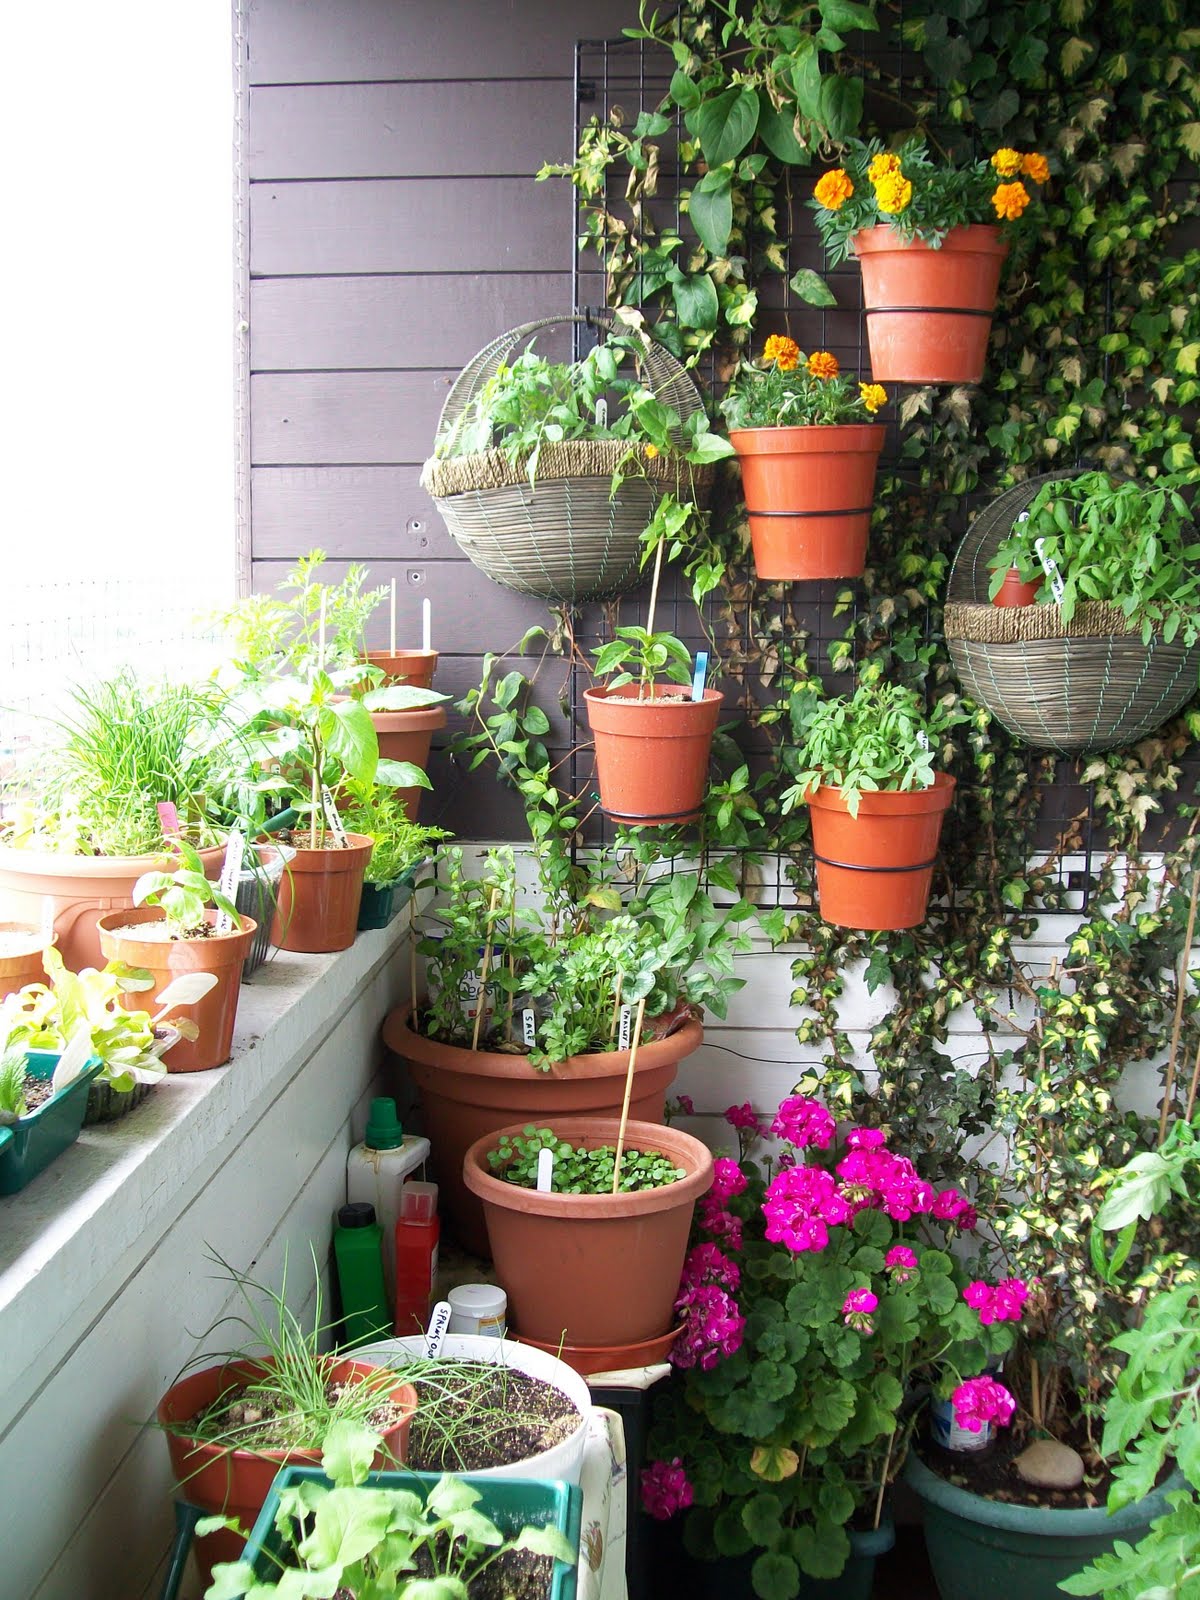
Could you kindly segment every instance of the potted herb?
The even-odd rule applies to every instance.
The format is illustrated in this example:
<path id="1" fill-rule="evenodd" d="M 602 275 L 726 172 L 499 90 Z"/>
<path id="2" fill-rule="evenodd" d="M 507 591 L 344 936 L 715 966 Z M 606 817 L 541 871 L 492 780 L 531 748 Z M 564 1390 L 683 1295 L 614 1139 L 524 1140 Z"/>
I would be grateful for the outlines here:
<path id="1" fill-rule="evenodd" d="M 913 689 L 867 675 L 849 697 L 825 698 L 814 684 L 802 685 L 791 697 L 790 716 L 798 753 L 787 755 L 793 779 L 781 798 L 785 813 L 801 802 L 809 804 L 820 915 L 825 921 L 852 928 L 898 930 L 918 925 L 925 917 L 943 818 L 953 799 L 955 779 L 935 768 L 945 736 L 963 716 L 948 695 L 927 710 Z"/>
<path id="2" fill-rule="evenodd" d="M 1036 189 L 1050 178 L 1045 157 L 1008 148 L 967 164 L 938 162 L 923 139 L 911 139 L 894 151 L 877 142 L 849 141 L 841 164 L 818 179 L 811 203 L 832 267 L 854 251 L 861 264 L 872 375 L 876 381 L 910 383 L 978 383 L 982 377 L 1000 272 L 1008 247 L 1001 230 L 1021 219 Z"/>
<path id="3" fill-rule="evenodd" d="M 387 926 L 410 897 L 417 873 L 441 840 L 449 836 L 441 829 L 423 827 L 411 821 L 402 791 L 349 779 L 344 784 L 349 801 L 341 815 L 349 830 L 371 838 L 374 844 L 364 874 L 364 886 L 358 921 L 359 930 Z M 429 782 L 421 772 L 422 786 L 427 787 Z"/>
<path id="4" fill-rule="evenodd" d="M 514 1124 L 476 1140 L 464 1157 L 464 1181 L 483 1204 L 495 1273 L 505 1287 L 516 1332 L 546 1345 L 627 1347 L 665 1333 L 673 1326 L 673 1303 L 695 1204 L 710 1189 L 713 1159 L 704 1144 L 676 1129 L 609 1117 L 563 1117 L 546 1127 Z M 544 1148 L 553 1155 L 550 1190 L 538 1189 L 539 1156 Z"/>
<path id="5" fill-rule="evenodd" d="M 721 406 L 741 467 L 756 574 L 763 581 L 860 577 L 864 569 L 877 463 L 887 429 L 873 419 L 888 398 L 879 383 L 856 382 L 841 372 L 837 358 L 826 350 L 805 357 L 791 338 L 775 335 L 767 339 L 760 362 L 742 361 Z"/>
<path id="6" fill-rule="evenodd" d="M 6 1003 L 0 1010 L 0 1196 L 19 1192 L 77 1139 L 83 1123 L 89 1084 L 101 1070 L 101 1063 L 92 1056 L 87 1030 L 80 1030 L 61 1053 L 30 1050 L 13 1026 L 14 1008 Z"/>

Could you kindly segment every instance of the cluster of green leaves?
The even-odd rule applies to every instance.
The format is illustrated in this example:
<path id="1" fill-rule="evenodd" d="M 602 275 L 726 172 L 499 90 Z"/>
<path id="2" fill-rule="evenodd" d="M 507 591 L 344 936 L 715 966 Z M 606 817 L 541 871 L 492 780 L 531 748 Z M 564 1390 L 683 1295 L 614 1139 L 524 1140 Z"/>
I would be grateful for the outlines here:
<path id="1" fill-rule="evenodd" d="M 494 1176 L 519 1187 L 536 1189 L 540 1155 L 543 1148 L 553 1151 L 551 1191 L 557 1193 L 600 1195 L 612 1193 L 616 1161 L 616 1145 L 590 1147 L 574 1146 L 551 1130 L 528 1124 L 520 1134 L 503 1136 L 487 1158 Z M 623 1150 L 618 1192 L 635 1192 L 669 1185 L 685 1177 L 687 1172 L 660 1153 L 628 1148 Z"/>
<path id="2" fill-rule="evenodd" d="M 360 563 L 351 563 L 339 582 L 326 582 L 321 575 L 327 559 L 325 550 L 316 547 L 300 558 L 277 586 L 278 598 L 265 593 L 244 597 L 215 617 L 231 650 L 233 667 L 240 676 L 251 680 L 282 675 L 305 676 L 318 666 L 328 669 L 350 666 L 365 655 L 365 626 L 388 592 L 383 586 L 366 589 L 367 569 Z"/>
<path id="3" fill-rule="evenodd" d="M 185 939 L 199 934 L 206 926 L 205 912 L 210 907 L 228 913 L 238 927 L 239 917 L 236 908 L 215 884 L 206 877 L 202 858 L 186 840 L 179 840 L 174 847 L 179 866 L 172 872 L 154 871 L 142 875 L 135 883 L 132 896 L 135 905 L 161 906 L 173 937 Z"/>
<path id="4" fill-rule="evenodd" d="M 673 683 L 690 685 L 692 677 L 692 656 L 686 645 L 669 632 L 651 633 L 641 626 L 617 627 L 612 639 L 595 650 L 595 671 L 598 678 L 606 679 L 610 691 L 631 683 L 637 683 L 641 695 L 648 693 L 656 681 L 663 679 Z"/>
<path id="5" fill-rule="evenodd" d="M 374 845 L 365 873 L 365 881 L 382 887 L 393 886 L 405 878 L 410 878 L 431 855 L 439 843 L 449 837 L 445 830 L 409 821 L 405 802 L 393 786 L 379 782 L 377 766 L 376 782 L 368 784 L 348 777 L 344 787 L 350 800 L 342 814 L 347 831 L 371 837 Z M 431 788 L 430 782 L 423 770 L 408 763 L 384 761 L 385 772 L 398 787 Z M 409 769 L 402 783 L 394 768 Z"/>
<path id="6" fill-rule="evenodd" d="M 873 421 L 878 405 L 868 406 L 855 375 L 840 372 L 830 379 L 810 374 L 802 351 L 794 368 L 786 369 L 775 362 L 740 361 L 720 408 L 731 429 L 864 423 Z"/>
<path id="7" fill-rule="evenodd" d="M 25 1088 L 27 1073 L 27 1056 L 25 1047 L 9 1040 L 0 1052 L 0 1126 L 15 1122 L 25 1115 L 28 1109 Z"/>

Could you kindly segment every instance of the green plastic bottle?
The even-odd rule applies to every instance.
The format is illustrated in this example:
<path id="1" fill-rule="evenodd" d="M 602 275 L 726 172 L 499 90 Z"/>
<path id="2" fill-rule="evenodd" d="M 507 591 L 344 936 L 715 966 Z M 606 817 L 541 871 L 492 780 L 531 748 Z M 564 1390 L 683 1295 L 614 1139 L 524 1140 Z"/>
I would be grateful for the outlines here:
<path id="1" fill-rule="evenodd" d="M 339 1208 L 333 1240 L 343 1317 L 343 1347 L 350 1347 L 391 1335 L 391 1320 L 385 1286 L 382 1253 L 382 1227 L 377 1223 L 374 1206 L 365 1202 L 351 1202 Z"/>

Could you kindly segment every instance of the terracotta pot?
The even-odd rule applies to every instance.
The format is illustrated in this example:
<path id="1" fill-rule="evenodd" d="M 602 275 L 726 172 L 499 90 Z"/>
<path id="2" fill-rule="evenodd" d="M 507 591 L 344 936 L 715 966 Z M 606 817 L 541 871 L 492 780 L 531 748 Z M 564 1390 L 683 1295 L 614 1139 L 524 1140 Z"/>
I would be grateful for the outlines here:
<path id="1" fill-rule="evenodd" d="M 1036 579 L 1024 582 L 1020 579 L 1018 567 L 1007 568 L 1002 586 L 994 597 L 992 602 L 995 606 L 1003 608 L 1025 607 L 1035 603 L 1037 594 L 1041 586 L 1041 580 Z"/>
<path id="2" fill-rule="evenodd" d="M 636 683 L 612 690 L 597 686 L 585 692 L 586 715 L 596 744 L 596 769 L 602 809 L 614 820 L 634 827 L 687 823 L 699 815 L 708 778 L 710 749 L 723 703 L 721 692 L 706 688 L 701 701 L 693 701 L 686 688 L 655 683 L 649 696 L 641 699 Z"/>
<path id="3" fill-rule="evenodd" d="M 666 1362 L 672 1345 L 683 1330 L 682 1323 L 653 1338 L 632 1344 L 601 1346 L 566 1345 L 559 1341 L 545 1342 L 523 1336 L 517 1341 L 557 1356 L 577 1373 L 585 1377 Z"/>
<path id="4" fill-rule="evenodd" d="M 439 1186 L 439 1205 L 462 1245 L 473 1254 L 487 1256 L 488 1242 L 482 1207 L 463 1182 L 462 1163 L 470 1144 L 518 1119 L 542 1121 L 551 1116 L 612 1114 L 620 1112 L 629 1052 L 611 1051 L 571 1057 L 541 1072 L 532 1068 L 525 1055 L 473 1050 L 437 1042 L 411 1030 L 411 1007 L 393 1010 L 383 1025 L 384 1044 L 408 1065 L 409 1075 L 420 1097 L 425 1131 L 430 1137 L 433 1174 Z M 643 1123 L 661 1123 L 666 1094 L 681 1062 L 703 1043 L 703 1027 L 691 1018 L 666 1038 L 641 1043 L 637 1056 L 630 1115 Z"/>
<path id="5" fill-rule="evenodd" d="M 877 463 L 887 431 L 882 423 L 733 429 L 729 435 L 740 461 L 756 571 L 760 581 L 860 577 L 864 569 Z"/>
<path id="6" fill-rule="evenodd" d="M 271 943 L 280 949 L 308 953 L 330 953 L 348 948 L 354 942 L 365 870 L 374 842 L 367 836 L 350 833 L 348 848 L 311 849 L 302 845 L 303 831 L 292 834 L 292 844 L 296 852 L 280 880 L 276 910 L 271 929 Z"/>
<path id="7" fill-rule="evenodd" d="M 97 921 L 100 940 L 105 959 L 116 959 L 152 972 L 156 985 L 149 991 L 122 994 L 121 1002 L 127 1011 L 155 1011 L 155 997 L 175 978 L 190 972 L 213 972 L 218 984 L 195 1005 L 181 1007 L 172 1014 L 194 1020 L 200 1032 L 195 1040 L 180 1038 L 162 1058 L 170 1073 L 206 1070 L 226 1063 L 230 1056 L 243 966 L 258 924 L 243 916 L 239 930 L 201 939 L 145 940 L 113 930 L 163 921 L 166 914 L 158 906 L 108 912 Z M 210 926 L 216 923 L 218 912 L 210 910 L 204 914 Z"/>
<path id="8" fill-rule="evenodd" d="M 446 707 L 441 704 L 430 707 L 391 711 L 372 711 L 370 715 L 377 734 L 380 758 L 410 762 L 426 771 L 433 733 L 447 725 Z M 422 789 L 418 787 L 396 789 L 410 823 L 417 820 Z"/>
<path id="9" fill-rule="evenodd" d="M 53 904 L 55 942 L 68 970 L 102 966 L 104 961 L 96 927 L 97 919 L 107 911 L 133 907 L 133 885 L 145 872 L 174 870 L 177 861 L 167 853 L 139 856 L 78 856 L 0 847 L 0 916 L 41 926 L 45 901 Z M 199 851 L 209 880 L 218 879 L 226 848 L 222 845 Z"/>
<path id="10" fill-rule="evenodd" d="M 978 383 L 982 378 L 1001 267 L 1009 249 L 995 224 L 952 227 L 937 250 L 918 240 L 904 241 L 888 226 L 878 226 L 857 233 L 852 244 L 861 264 L 872 377 L 877 382 L 929 383 Z"/>
<path id="11" fill-rule="evenodd" d="M 820 915 L 827 923 L 861 930 L 901 930 L 918 925 L 925 917 L 943 817 L 953 798 L 955 778 L 938 772 L 932 788 L 907 792 L 888 790 L 862 792 L 857 819 L 850 815 L 839 788 L 822 785 L 809 797 Z"/>
<path id="12" fill-rule="evenodd" d="M 209 1513 L 236 1516 L 247 1530 L 254 1524 L 279 1469 L 286 1464 L 320 1466 L 321 1448 L 280 1450 L 223 1450 L 175 1433 L 166 1434 L 172 1469 L 184 1498 Z M 200 1371 L 175 1383 L 160 1400 L 156 1414 L 159 1425 L 185 1423 L 213 1403 L 228 1386 L 260 1375 L 271 1363 L 266 1358 L 262 1362 L 236 1361 Z M 399 1383 L 386 1394 L 406 1409 L 402 1421 L 383 1434 L 383 1446 L 373 1465 L 382 1470 L 404 1460 L 412 1415 L 417 1407 L 417 1393 L 409 1384 Z M 244 1541 L 232 1532 L 222 1531 L 195 1541 L 194 1549 L 202 1576 L 202 1589 L 209 1585 L 213 1563 L 238 1560 Z M 329 1381 L 363 1380 L 379 1371 L 378 1367 L 347 1359 L 330 1364 Z"/>
<path id="13" fill-rule="evenodd" d="M 0 953 L 0 1000 L 30 984 L 47 982 L 47 976 L 41 955 L 49 940 L 37 926 L 15 921 L 0 921 L 0 941 L 7 943 L 10 935 L 15 948 L 9 954 Z"/>
<path id="14" fill-rule="evenodd" d="M 502 1133 L 520 1134 L 521 1122 L 478 1139 L 465 1153 L 463 1175 L 468 1188 L 482 1200 L 497 1278 L 506 1291 L 511 1321 L 519 1334 L 545 1343 L 559 1340 L 577 1346 L 626 1346 L 670 1331 L 695 1203 L 712 1186 L 712 1155 L 703 1143 L 677 1129 L 632 1121 L 627 1125 L 626 1148 L 664 1153 L 688 1175 L 660 1188 L 633 1193 L 584 1195 L 537 1192 L 492 1177 L 486 1158 Z M 577 1148 L 616 1144 L 619 1118 L 551 1118 L 544 1123 Z"/>
<path id="15" fill-rule="evenodd" d="M 427 689 L 431 689 L 438 659 L 438 652 L 433 650 L 402 649 L 395 651 L 367 651 L 366 658 L 368 664 L 385 672 L 385 684 L 407 685 Z"/>

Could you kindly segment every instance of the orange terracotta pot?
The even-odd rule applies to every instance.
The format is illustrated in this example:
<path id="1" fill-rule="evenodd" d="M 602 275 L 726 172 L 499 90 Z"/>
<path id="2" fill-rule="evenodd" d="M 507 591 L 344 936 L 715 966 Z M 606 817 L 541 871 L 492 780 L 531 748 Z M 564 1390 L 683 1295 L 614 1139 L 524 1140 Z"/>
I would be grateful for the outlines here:
<path id="1" fill-rule="evenodd" d="M 1002 586 L 994 597 L 992 603 L 999 608 L 1025 607 L 1034 604 L 1041 585 L 1041 580 L 1021 581 L 1017 567 L 1010 567 L 1006 572 Z"/>
<path id="2" fill-rule="evenodd" d="M 627 1125 L 626 1148 L 664 1153 L 688 1175 L 674 1183 L 642 1192 L 596 1195 L 544 1193 L 510 1184 L 492 1175 L 486 1158 L 502 1133 L 521 1133 L 520 1122 L 475 1141 L 464 1157 L 463 1180 L 483 1204 L 497 1279 L 507 1292 L 509 1315 L 518 1334 L 538 1341 L 583 1346 L 628 1346 L 668 1332 L 674 1324 L 674 1309 L 695 1203 L 711 1187 L 714 1162 L 706 1145 L 677 1129 L 632 1121 Z M 578 1148 L 616 1144 L 620 1118 L 566 1118 L 546 1119 L 557 1135 Z"/>
<path id="3" fill-rule="evenodd" d="M 648 698 L 640 698 L 637 684 L 628 684 L 614 690 L 596 686 L 585 693 L 586 714 L 596 745 L 596 768 L 601 807 L 614 820 L 634 827 L 685 823 L 698 817 L 707 783 L 711 746 L 724 698 L 716 689 L 705 689 L 702 701 L 692 701 L 687 690 L 677 686 L 656 684 Z"/>
<path id="4" fill-rule="evenodd" d="M 55 942 L 69 971 L 104 965 L 96 923 L 105 912 L 133 906 L 132 892 L 137 879 L 149 871 L 173 871 L 178 862 L 167 853 L 139 856 L 77 856 L 12 848 L 0 848 L 0 916 L 40 926 L 47 900 L 53 907 Z M 219 876 L 224 855 L 223 845 L 200 851 L 208 878 L 215 881 Z"/>
<path id="5" fill-rule="evenodd" d="M 857 819 L 850 815 L 839 788 L 822 785 L 809 797 L 820 914 L 823 920 L 835 925 L 864 930 L 901 930 L 918 925 L 925 918 L 943 818 L 954 797 L 955 778 L 938 773 L 932 788 L 907 792 L 884 790 L 862 792 Z"/>
<path id="6" fill-rule="evenodd" d="M 407 685 L 427 689 L 431 689 L 438 659 L 438 652 L 433 650 L 402 649 L 395 651 L 370 651 L 365 655 L 368 664 L 385 672 L 385 684 Z"/>
<path id="7" fill-rule="evenodd" d="M 166 1434 L 171 1463 L 182 1496 L 208 1513 L 235 1516 L 247 1530 L 254 1524 L 278 1471 L 285 1465 L 321 1465 L 321 1448 L 303 1450 L 226 1451 L 173 1432 Z M 187 1422 L 213 1403 L 231 1385 L 257 1377 L 272 1364 L 266 1358 L 262 1362 L 236 1361 L 206 1369 L 180 1380 L 169 1389 L 157 1407 L 157 1422 L 164 1427 Z M 385 1393 L 406 1411 L 400 1423 L 383 1435 L 383 1445 L 373 1465 L 383 1471 L 405 1460 L 412 1416 L 417 1406 L 417 1394 L 411 1385 L 400 1383 Z M 206 1589 L 214 1563 L 239 1559 L 244 1541 L 231 1531 L 223 1531 L 195 1540 L 194 1549 Z M 351 1360 L 331 1362 L 329 1373 L 330 1382 L 361 1381 L 377 1373 L 379 1367 Z"/>
<path id="8" fill-rule="evenodd" d="M 196 1040 L 180 1039 L 162 1058 L 171 1073 L 208 1070 L 229 1061 L 240 990 L 242 971 L 257 925 L 250 917 L 241 917 L 239 930 L 206 938 L 159 941 L 143 939 L 116 930 L 164 921 L 165 914 L 158 906 L 108 912 L 98 920 L 98 932 L 105 959 L 115 959 L 150 971 L 156 980 L 152 991 L 122 994 L 122 1005 L 129 1011 L 155 1011 L 154 999 L 174 979 L 188 972 L 209 972 L 217 977 L 217 985 L 195 1005 L 180 1007 L 173 1014 L 193 1020 L 199 1031 Z M 210 927 L 216 923 L 218 913 L 211 910 L 205 914 Z"/>
<path id="9" fill-rule="evenodd" d="M 904 241 L 889 227 L 879 225 L 856 234 L 852 243 L 861 265 L 872 377 L 877 382 L 930 383 L 977 383 L 982 379 L 1001 268 L 1009 249 L 996 225 L 952 227 L 937 250 L 918 240 Z"/>
<path id="10" fill-rule="evenodd" d="M 756 575 L 764 581 L 860 577 L 864 570 L 877 464 L 887 432 L 882 423 L 734 429 L 729 433 L 741 467 Z"/>
<path id="11" fill-rule="evenodd" d="M 581 1375 L 587 1377 L 600 1373 L 621 1371 L 665 1362 L 672 1346 L 684 1328 L 680 1324 L 651 1339 L 618 1346 L 577 1346 L 539 1340 L 521 1336 L 518 1341 L 559 1357 Z"/>
<path id="12" fill-rule="evenodd" d="M 384 1022 L 383 1038 L 387 1048 L 404 1061 L 420 1098 L 425 1132 L 430 1137 L 433 1174 L 439 1186 L 439 1204 L 465 1249 L 486 1257 L 488 1240 L 482 1207 L 463 1182 L 463 1158 L 470 1144 L 519 1118 L 541 1122 L 549 1116 L 617 1114 L 621 1105 L 628 1062 L 628 1051 L 599 1052 L 571 1057 L 542 1071 L 535 1070 L 524 1055 L 472 1050 L 431 1040 L 410 1027 L 411 1007 L 394 1010 Z M 703 1043 L 703 1027 L 691 1018 L 669 1036 L 641 1043 L 636 1060 L 630 1115 L 642 1122 L 657 1124 L 662 1120 L 666 1093 L 676 1076 L 679 1063 Z"/>
<path id="13" fill-rule="evenodd" d="M 9 953 L 0 953 L 0 1000 L 30 984 L 47 982 L 47 977 L 42 956 L 48 940 L 39 927 L 15 921 L 0 921 L 0 941 L 14 946 Z"/>
<path id="14" fill-rule="evenodd" d="M 372 711 L 370 715 L 377 734 L 380 758 L 409 762 L 427 771 L 433 733 L 447 725 L 446 707 L 440 704 L 435 706 L 393 711 Z M 396 789 L 410 823 L 417 820 L 421 796 L 424 791 L 418 787 Z"/>
<path id="15" fill-rule="evenodd" d="M 297 852 L 283 872 L 271 932 L 271 944 L 285 950 L 307 953 L 330 953 L 348 948 L 354 941 L 362 893 L 363 876 L 374 844 L 368 836 L 350 833 L 348 848 L 311 849 L 303 846 L 303 831 L 293 832 L 292 844 Z"/>

